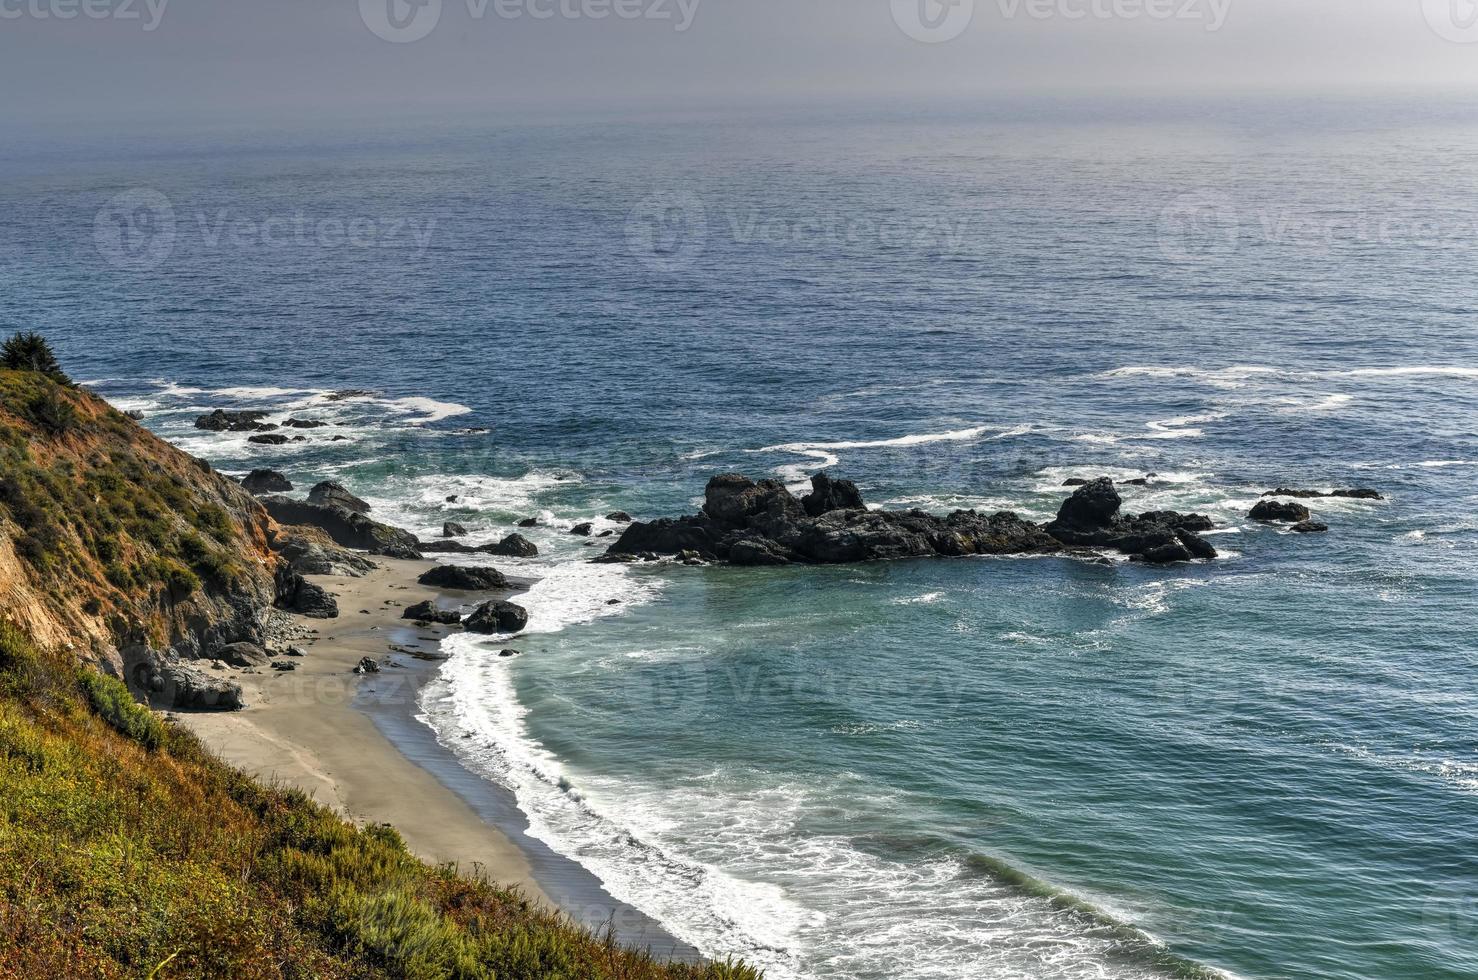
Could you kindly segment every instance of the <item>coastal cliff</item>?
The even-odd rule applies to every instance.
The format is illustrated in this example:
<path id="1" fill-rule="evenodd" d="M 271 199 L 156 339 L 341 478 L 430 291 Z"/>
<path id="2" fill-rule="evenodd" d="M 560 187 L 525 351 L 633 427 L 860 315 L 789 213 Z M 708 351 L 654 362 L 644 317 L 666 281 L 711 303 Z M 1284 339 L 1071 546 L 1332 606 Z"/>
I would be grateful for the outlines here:
<path id="1" fill-rule="evenodd" d="M 0 976 L 198 977 L 637 978 L 758 978 L 738 964 L 666 964 L 583 929 L 512 890 L 418 861 L 391 826 L 357 827 L 298 791 L 259 783 L 210 754 L 193 734 L 147 707 L 147 700 L 178 708 L 233 708 L 231 686 L 199 668 L 233 645 L 259 650 L 269 637 L 284 583 L 302 582 L 272 546 L 292 538 L 247 491 L 66 380 L 39 338 L 17 337 L 8 344 L 0 375 Z M 15 358 L 19 343 L 46 358 Z"/>

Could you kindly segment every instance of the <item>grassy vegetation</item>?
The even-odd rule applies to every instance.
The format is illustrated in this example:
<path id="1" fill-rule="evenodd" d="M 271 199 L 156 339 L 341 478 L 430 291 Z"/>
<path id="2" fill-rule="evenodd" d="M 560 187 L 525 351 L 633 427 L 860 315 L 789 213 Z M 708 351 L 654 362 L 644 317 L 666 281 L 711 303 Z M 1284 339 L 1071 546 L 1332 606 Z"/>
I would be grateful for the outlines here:
<path id="1" fill-rule="evenodd" d="M 569 980 L 751 980 L 758 975 L 745 967 L 664 965 L 532 907 L 519 896 L 413 858 L 389 827 L 355 828 L 298 792 L 261 786 L 213 757 L 189 734 L 133 703 L 120 683 L 85 672 L 35 647 L 13 626 L 0 623 L 0 977 L 257 977 L 565 978 Z"/>
<path id="2" fill-rule="evenodd" d="M 242 571 L 235 550 L 242 532 L 223 508 L 189 483 L 197 474 L 175 472 L 159 466 L 147 437 L 134 423 L 92 397 L 40 372 L 0 370 L 0 518 L 8 518 L 19 530 L 15 544 L 20 555 L 52 583 L 93 584 L 102 602 L 161 591 L 178 600 L 200 588 L 203 581 L 227 586 Z"/>

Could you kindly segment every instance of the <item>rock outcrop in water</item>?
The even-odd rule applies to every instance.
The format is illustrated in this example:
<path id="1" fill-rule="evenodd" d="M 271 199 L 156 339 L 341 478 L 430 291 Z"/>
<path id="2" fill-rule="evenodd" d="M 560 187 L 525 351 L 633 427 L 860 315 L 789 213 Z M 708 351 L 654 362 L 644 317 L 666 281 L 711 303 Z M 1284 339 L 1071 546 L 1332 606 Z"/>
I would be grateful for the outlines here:
<path id="1" fill-rule="evenodd" d="M 1384 496 L 1376 490 L 1368 488 L 1340 489 L 1326 492 L 1322 491 L 1305 489 L 1278 488 L 1264 493 L 1263 497 L 1288 497 L 1309 499 L 1314 498 L 1345 498 L 1367 500 L 1385 500 Z"/>
<path id="2" fill-rule="evenodd" d="M 270 414 L 263 411 L 230 411 L 218 409 L 210 413 L 197 417 L 193 426 L 198 429 L 217 432 L 230 431 L 234 432 L 247 431 L 269 431 L 277 429 L 277 425 L 260 421 Z"/>
<path id="3" fill-rule="evenodd" d="M 313 487 L 308 494 L 308 502 L 322 506 L 331 507 L 337 506 L 361 514 L 367 514 L 371 509 L 370 505 L 352 493 L 341 484 L 333 481 L 323 481 Z"/>
<path id="4" fill-rule="evenodd" d="M 1262 522 L 1281 522 L 1300 523 L 1310 520 L 1311 514 L 1308 508 L 1299 503 L 1270 500 L 1262 500 L 1252 508 L 1248 515 L 1250 519 Z"/>
<path id="5" fill-rule="evenodd" d="M 293 491 L 293 486 L 282 474 L 270 469 L 254 469 L 245 477 L 241 481 L 242 488 L 254 495 L 289 492 Z"/>
<path id="6" fill-rule="evenodd" d="M 894 511 L 868 510 L 854 484 L 819 474 L 812 479 L 812 493 L 799 500 L 778 480 L 755 481 L 738 474 L 717 475 L 706 485 L 704 511 L 694 516 L 630 524 L 601 560 L 614 562 L 683 554 L 736 565 L 833 564 L 920 557 L 954 557 L 974 555 L 1050 554 L 1078 548 L 1109 548 L 1150 563 L 1165 563 L 1217 557 L 1215 549 L 1197 533 L 1211 527 L 1209 518 L 1166 511 L 1135 516 L 1120 514 L 1122 502 L 1110 479 L 1098 479 L 1079 488 L 1063 505 L 1055 521 L 1040 526 L 1009 511 L 986 515 L 973 511 L 957 511 L 944 518 L 918 510 Z"/>

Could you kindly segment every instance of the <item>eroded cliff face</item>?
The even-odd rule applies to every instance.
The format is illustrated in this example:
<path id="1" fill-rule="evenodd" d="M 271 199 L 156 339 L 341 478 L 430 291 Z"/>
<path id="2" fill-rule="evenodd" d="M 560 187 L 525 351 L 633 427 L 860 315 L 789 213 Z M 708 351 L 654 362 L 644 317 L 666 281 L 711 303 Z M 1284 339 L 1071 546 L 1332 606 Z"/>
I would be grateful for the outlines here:
<path id="1" fill-rule="evenodd" d="M 273 597 L 273 575 L 277 562 L 268 545 L 271 521 L 263 508 L 234 482 L 159 439 L 94 395 L 31 372 L 0 371 L 0 614 L 44 645 L 74 649 L 81 659 L 128 681 L 137 692 L 161 693 L 162 669 L 205 657 L 223 645 L 243 641 L 260 643 Z"/>

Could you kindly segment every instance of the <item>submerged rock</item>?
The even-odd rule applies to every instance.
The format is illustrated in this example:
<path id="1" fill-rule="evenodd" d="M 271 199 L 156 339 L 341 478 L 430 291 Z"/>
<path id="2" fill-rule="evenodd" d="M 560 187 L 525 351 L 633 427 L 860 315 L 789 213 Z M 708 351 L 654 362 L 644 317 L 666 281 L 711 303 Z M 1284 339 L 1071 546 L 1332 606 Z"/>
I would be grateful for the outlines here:
<path id="1" fill-rule="evenodd" d="M 588 537 L 593 535 L 594 526 L 592 522 L 586 522 L 575 525 L 571 528 L 569 533 L 575 535 Z"/>
<path id="2" fill-rule="evenodd" d="M 633 518 L 627 513 L 623 511 L 616 511 L 606 515 L 606 519 L 614 523 L 618 523 L 627 524 L 632 522 Z"/>
<path id="3" fill-rule="evenodd" d="M 469 616 L 464 624 L 469 631 L 484 634 L 515 633 L 523 629 L 529 620 L 527 610 L 517 604 L 503 600 L 496 600 L 482 605 Z"/>
<path id="4" fill-rule="evenodd" d="M 1292 502 L 1269 500 L 1264 500 L 1257 503 L 1248 514 L 1250 519 L 1262 522 L 1289 522 L 1296 523 L 1308 521 L 1311 516 L 1309 509 L 1304 505 Z"/>
<path id="5" fill-rule="evenodd" d="M 291 440 L 287 436 L 274 433 L 251 435 L 247 441 L 254 444 L 273 445 L 281 445 L 286 444 Z"/>
<path id="6" fill-rule="evenodd" d="M 456 522 L 448 521 L 443 524 L 442 536 L 446 538 L 465 536 L 469 533 L 466 527 Z"/>
<path id="7" fill-rule="evenodd" d="M 293 485 L 281 474 L 271 469 L 254 469 L 245 477 L 241 481 L 241 486 L 250 493 L 254 495 L 289 492 L 293 489 Z"/>
<path id="8" fill-rule="evenodd" d="M 1279 488 L 1265 492 L 1262 496 L 1267 497 L 1290 497 L 1303 499 L 1318 498 L 1346 498 L 1368 500 L 1385 500 L 1384 496 L 1378 491 L 1368 488 L 1338 489 L 1328 492 L 1306 489 Z"/>
<path id="9" fill-rule="evenodd" d="M 229 411 L 218 409 L 210 413 L 197 417 L 194 423 L 195 428 L 208 431 L 269 431 L 278 428 L 275 424 L 265 423 L 260 421 L 270 414 L 264 411 Z"/>
<path id="10" fill-rule="evenodd" d="M 537 546 L 525 537 L 517 533 L 511 533 L 496 544 L 483 546 L 478 549 L 486 554 L 525 558 L 536 557 L 539 553 Z"/>
<path id="11" fill-rule="evenodd" d="M 1303 534 L 1328 532 L 1329 528 L 1327 524 L 1321 522 L 1310 520 L 1306 520 L 1293 525 L 1290 529 L 1293 532 Z"/>

